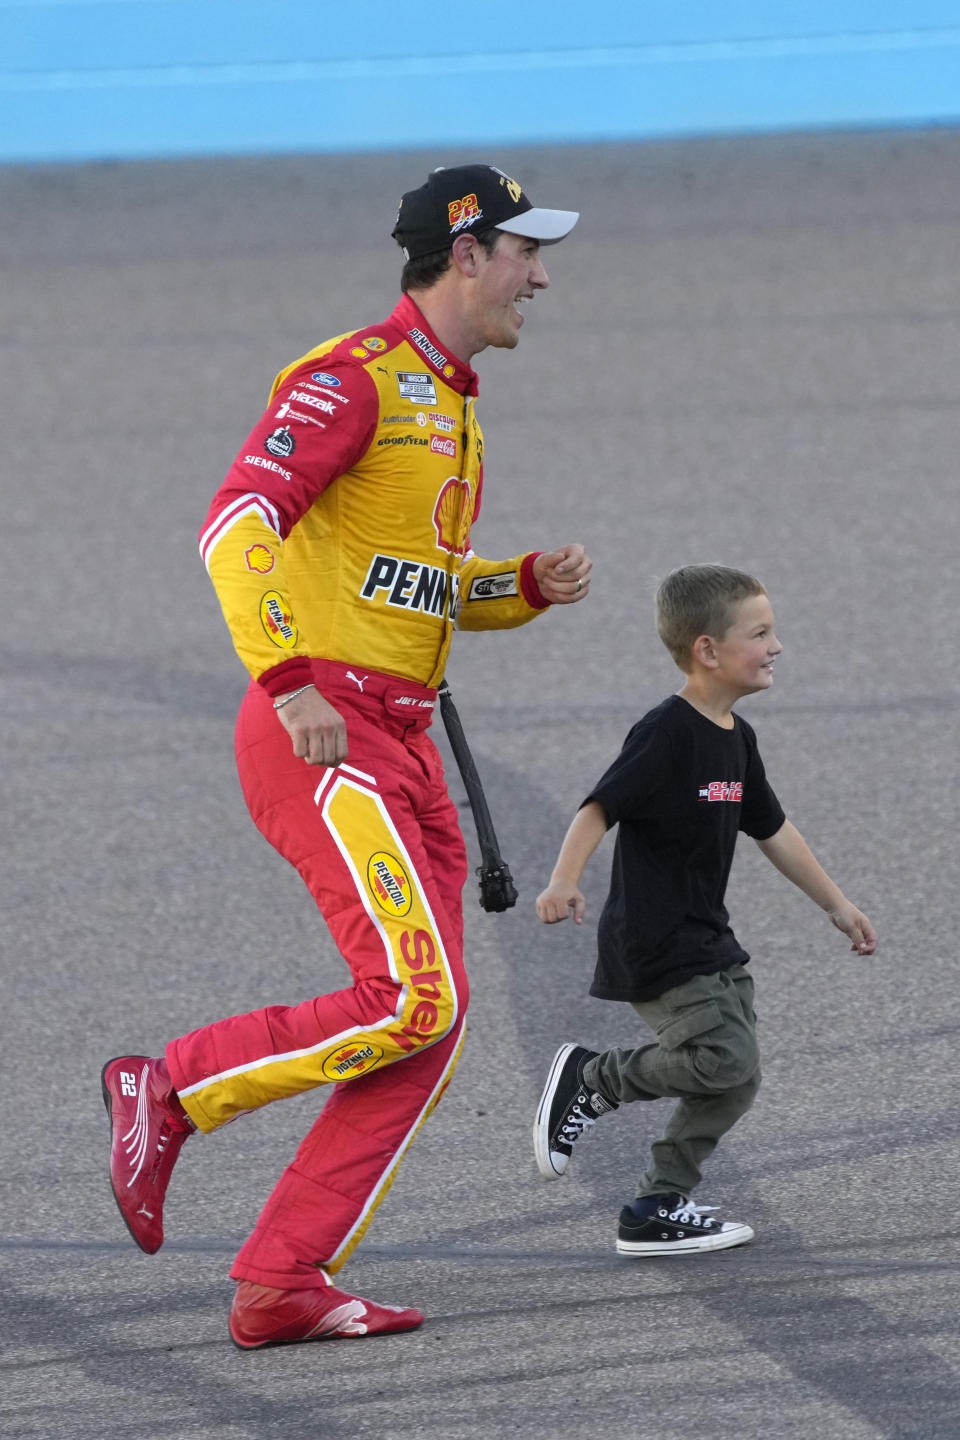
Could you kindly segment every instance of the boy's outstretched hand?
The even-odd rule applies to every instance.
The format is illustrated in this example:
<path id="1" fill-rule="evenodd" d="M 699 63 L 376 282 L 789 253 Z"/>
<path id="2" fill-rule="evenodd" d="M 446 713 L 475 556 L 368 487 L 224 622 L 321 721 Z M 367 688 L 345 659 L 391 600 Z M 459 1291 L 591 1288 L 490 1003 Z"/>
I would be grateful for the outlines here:
<path id="1" fill-rule="evenodd" d="M 845 902 L 832 910 L 828 911 L 829 917 L 834 925 L 851 940 L 851 950 L 862 955 L 872 955 L 876 950 L 878 942 L 877 934 L 867 916 L 849 902 Z"/>
<path id="2" fill-rule="evenodd" d="M 569 827 L 548 885 L 536 900 L 536 911 L 542 922 L 549 924 L 565 920 L 572 910 L 575 925 L 581 925 L 586 905 L 585 898 L 578 886 L 584 867 L 608 829 L 605 814 L 598 801 L 587 800 L 577 813 Z"/>
<path id="3" fill-rule="evenodd" d="M 877 947 L 877 935 L 869 919 L 850 902 L 825 872 L 792 822 L 785 819 L 780 829 L 773 836 L 756 841 L 759 848 L 781 873 L 802 890 L 827 914 L 834 925 L 851 940 L 851 950 L 861 955 L 872 955 Z"/>
<path id="4" fill-rule="evenodd" d="M 575 924 L 581 924 L 586 906 L 585 897 L 575 885 L 558 881 L 552 881 L 538 897 L 536 903 L 537 914 L 544 923 L 550 924 L 565 920 L 572 910 Z"/>

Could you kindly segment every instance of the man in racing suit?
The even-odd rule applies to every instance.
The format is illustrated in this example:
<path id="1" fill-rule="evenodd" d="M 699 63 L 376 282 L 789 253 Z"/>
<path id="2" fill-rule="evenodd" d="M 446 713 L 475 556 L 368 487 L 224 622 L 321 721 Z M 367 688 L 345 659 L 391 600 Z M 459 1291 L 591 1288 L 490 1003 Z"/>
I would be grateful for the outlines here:
<path id="1" fill-rule="evenodd" d="M 462 952 L 462 889 L 467 873 L 465 850 L 436 749 L 427 734 L 454 629 L 512 628 L 588 592 L 590 562 L 580 544 L 490 562 L 473 553 L 470 537 L 483 485 L 482 436 L 473 408 L 478 384 L 469 360 L 486 346 L 514 347 L 523 321 L 517 307 L 548 284 L 539 249 L 570 232 L 576 213 L 535 209 L 516 181 L 490 166 L 463 166 L 434 172 L 422 187 L 403 196 L 394 235 L 406 253 L 402 299 L 388 319 L 327 341 L 279 373 L 265 414 L 248 437 L 210 509 L 199 544 L 238 652 L 252 675 L 237 725 L 237 758 L 244 795 L 259 830 L 303 875 L 353 976 L 351 987 L 292 1006 L 275 1005 L 208 1025 L 167 1044 L 164 1059 L 123 1055 L 104 1066 L 103 1091 L 113 1130 L 111 1176 L 117 1204 L 135 1242 L 150 1254 L 163 1244 L 162 1201 L 184 1139 L 285 1096 L 330 1083 L 330 1096 L 235 1261 L 231 1336 L 241 1347 L 414 1328 L 424 1318 L 418 1310 L 378 1305 L 335 1288 L 332 1279 L 360 1240 L 414 1135 L 447 1085 L 462 1044 L 467 991 Z"/>

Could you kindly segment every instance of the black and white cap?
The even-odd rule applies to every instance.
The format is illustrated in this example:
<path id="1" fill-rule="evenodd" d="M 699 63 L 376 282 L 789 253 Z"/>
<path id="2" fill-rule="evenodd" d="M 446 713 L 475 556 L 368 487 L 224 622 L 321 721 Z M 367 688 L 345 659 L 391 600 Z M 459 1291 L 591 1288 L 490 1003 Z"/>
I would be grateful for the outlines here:
<path id="1" fill-rule="evenodd" d="M 392 235 L 408 260 L 446 248 L 462 233 L 476 233 L 496 228 L 537 240 L 543 244 L 555 244 L 568 234 L 579 218 L 579 212 L 534 207 L 518 182 L 496 167 L 487 165 L 465 165 L 434 170 L 422 186 L 403 195 Z"/>

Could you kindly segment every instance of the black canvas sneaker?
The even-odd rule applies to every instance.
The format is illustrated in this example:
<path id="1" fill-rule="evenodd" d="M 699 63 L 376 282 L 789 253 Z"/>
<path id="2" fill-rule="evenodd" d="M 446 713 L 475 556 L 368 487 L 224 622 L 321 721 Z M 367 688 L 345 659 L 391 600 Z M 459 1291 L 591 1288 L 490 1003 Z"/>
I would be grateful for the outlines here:
<path id="1" fill-rule="evenodd" d="M 598 1053 L 568 1042 L 560 1048 L 554 1058 L 540 1101 L 533 1130 L 535 1152 L 538 1169 L 545 1179 L 558 1178 L 566 1169 L 575 1142 L 601 1115 L 617 1109 L 619 1105 L 582 1083 L 583 1066 Z"/>
<path id="2" fill-rule="evenodd" d="M 729 1248 L 749 1242 L 755 1236 L 751 1226 L 741 1222 L 723 1221 L 715 1214 L 717 1207 L 695 1205 L 677 1193 L 640 1198 L 621 1212 L 616 1247 L 618 1253 L 630 1256 L 663 1255 L 690 1253 Z"/>

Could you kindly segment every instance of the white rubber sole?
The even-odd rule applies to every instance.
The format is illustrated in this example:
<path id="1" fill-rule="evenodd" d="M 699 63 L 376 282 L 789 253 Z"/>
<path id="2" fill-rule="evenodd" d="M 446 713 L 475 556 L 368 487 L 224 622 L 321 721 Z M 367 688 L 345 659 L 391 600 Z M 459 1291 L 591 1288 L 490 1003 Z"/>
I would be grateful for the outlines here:
<path id="1" fill-rule="evenodd" d="M 673 1255 L 699 1253 L 730 1248 L 747 1243 L 754 1238 L 754 1231 L 749 1225 L 739 1222 L 724 1222 L 720 1231 L 711 1235 L 695 1235 L 680 1240 L 636 1242 L 627 1241 L 618 1237 L 616 1244 L 617 1253 L 634 1257 L 657 1255 Z"/>
<path id="2" fill-rule="evenodd" d="M 536 1162 L 541 1176 L 548 1180 L 559 1179 L 566 1169 L 567 1157 L 563 1156 L 556 1157 L 562 1162 L 561 1168 L 556 1168 L 549 1145 L 549 1118 L 559 1075 L 570 1053 L 579 1047 L 573 1042 L 568 1042 L 557 1051 L 540 1099 L 533 1127 L 533 1139 Z"/>

